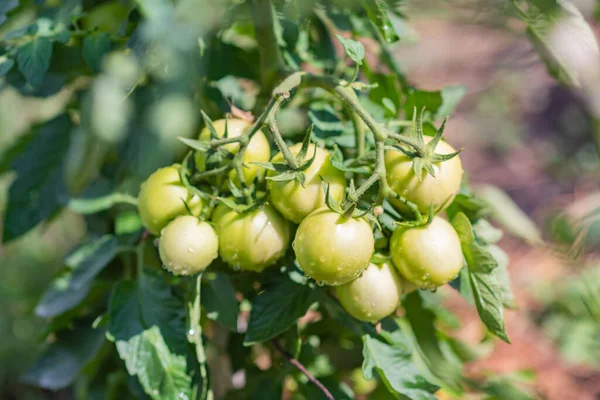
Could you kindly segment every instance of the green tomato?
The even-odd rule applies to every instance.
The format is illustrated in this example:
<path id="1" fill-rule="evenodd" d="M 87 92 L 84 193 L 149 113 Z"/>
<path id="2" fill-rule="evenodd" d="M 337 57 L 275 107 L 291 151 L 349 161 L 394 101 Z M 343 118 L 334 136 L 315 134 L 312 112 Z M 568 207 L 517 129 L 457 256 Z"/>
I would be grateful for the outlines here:
<path id="1" fill-rule="evenodd" d="M 220 238 L 219 247 L 219 252 L 222 259 L 236 270 L 246 270 L 258 272 L 273 264 L 285 254 L 291 238 L 290 225 L 271 205 L 265 205 L 258 209 L 240 214 L 231 209 L 222 203 L 215 210 L 212 218 Z"/>
<path id="2" fill-rule="evenodd" d="M 316 156 L 313 162 L 304 172 L 306 180 L 304 187 L 296 180 L 281 182 L 269 181 L 269 186 L 271 202 L 285 218 L 299 224 L 307 215 L 325 205 L 325 194 L 323 190 L 321 179 L 330 184 L 330 193 L 335 200 L 340 201 L 344 198 L 346 184 L 344 172 L 337 169 L 330 162 L 331 155 L 327 150 L 319 148 L 314 144 L 309 147 L 305 160 L 311 159 L 316 147 Z M 281 163 L 285 161 L 281 152 L 272 158 L 272 163 Z M 290 147 L 292 154 L 297 155 L 300 151 L 302 144 L 298 143 Z M 269 171 L 267 176 L 274 176 L 277 172 Z"/>
<path id="3" fill-rule="evenodd" d="M 169 271 L 175 275 L 192 275 L 205 270 L 218 255 L 218 250 L 219 242 L 218 237 L 214 229 L 209 223 L 200 221 L 197 217 L 187 215 L 178 217 L 169 223 L 161 232 L 159 243 L 159 252 L 160 258 L 163 264 Z"/>
<path id="4" fill-rule="evenodd" d="M 376 322 L 388 316 L 396 309 L 399 304 L 403 289 L 401 280 L 394 268 L 388 262 L 378 265 L 371 263 L 361 276 L 346 284 L 335 287 L 335 291 L 338 298 L 344 309 L 355 318 L 362 321 L 371 322 Z"/>
<path id="5" fill-rule="evenodd" d="M 374 239 L 370 225 L 363 218 L 346 218 L 326 208 L 322 208 L 308 215 L 301 223 L 296 234 L 293 246 L 298 263 L 306 275 L 314 279 L 321 284 L 335 286 L 347 283 L 355 279 L 369 266 L 371 257 L 374 251 Z"/>
<path id="6" fill-rule="evenodd" d="M 390 241 L 390 252 L 393 263 L 403 277 L 421 288 L 434 289 L 454 279 L 458 274 L 464 263 L 460 240 L 452 225 L 440 217 L 435 217 L 429 225 L 409 228 L 399 226 L 394 232 Z"/>
<path id="7" fill-rule="evenodd" d="M 257 176 L 260 171 L 264 173 L 264 169 L 251 162 L 268 162 L 270 158 L 270 146 L 268 140 L 262 131 L 259 131 L 254 134 L 245 151 L 243 158 L 243 172 L 244 178 L 247 183 L 251 183 Z M 212 121 L 218 136 L 223 138 L 227 124 L 227 129 L 228 137 L 237 137 L 242 135 L 251 128 L 252 124 L 242 119 L 231 118 Z M 198 169 L 202 171 L 206 169 L 206 154 L 197 150 L 195 157 L 196 165 Z M 199 136 L 199 140 L 206 141 L 211 140 L 211 134 L 209 128 L 205 127 L 201 132 Z M 234 155 L 239 151 L 240 143 L 231 143 L 223 146 L 226 149 Z M 229 171 L 229 178 L 238 183 L 237 172 L 234 170 Z"/>
<path id="8" fill-rule="evenodd" d="M 428 213 L 431 203 L 436 213 L 449 206 L 455 196 L 459 192 L 463 173 L 462 163 L 458 155 L 447 161 L 432 164 L 435 172 L 435 178 L 423 169 L 421 180 L 415 175 L 411 158 L 397 150 L 390 150 L 385 153 L 385 163 L 387 180 L 392 190 L 409 201 L 415 203 L 421 212 Z M 454 148 L 444 141 L 439 141 L 434 152 L 441 154 L 449 154 L 455 152 Z M 390 202 L 399 210 L 406 211 L 406 205 L 394 198 L 389 198 Z M 425 142 L 429 142 L 433 138 L 425 136 Z"/>
<path id="9" fill-rule="evenodd" d="M 157 170 L 142 184 L 138 200 L 138 210 L 142 221 L 145 227 L 154 235 L 158 235 L 163 228 L 172 220 L 176 217 L 181 215 L 188 214 L 184 202 L 185 201 L 194 215 L 198 215 L 203 207 L 203 200 L 197 196 L 193 195 L 183 186 L 178 173 L 179 165 L 174 163 L 174 165 Z"/>

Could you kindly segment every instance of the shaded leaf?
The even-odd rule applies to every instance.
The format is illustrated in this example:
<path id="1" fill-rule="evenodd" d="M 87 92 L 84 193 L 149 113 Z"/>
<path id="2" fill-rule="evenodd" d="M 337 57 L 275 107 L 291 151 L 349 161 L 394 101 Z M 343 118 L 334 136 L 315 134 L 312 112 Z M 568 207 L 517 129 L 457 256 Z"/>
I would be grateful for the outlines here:
<path id="1" fill-rule="evenodd" d="M 58 333 L 56 341 L 47 348 L 28 371 L 23 375 L 23 380 L 28 384 L 51 390 L 57 390 L 65 388 L 72 384 L 86 364 L 95 357 L 105 340 L 105 329 L 94 329 L 88 326 L 79 326 L 74 329 L 65 330 Z"/>
<path id="2" fill-rule="evenodd" d="M 102 197 L 92 198 L 75 198 L 70 200 L 67 206 L 71 210 L 84 215 L 97 213 L 108 209 L 118 204 L 128 204 L 137 206 L 137 198 L 125 193 L 114 192 Z"/>
<path id="3" fill-rule="evenodd" d="M 505 331 L 502 288 L 494 271 L 498 265 L 497 261 L 490 252 L 476 242 L 474 236 L 471 225 L 467 217 L 462 213 L 457 213 L 452 220 L 452 224 L 455 228 L 460 238 L 462 249 L 468 266 L 469 276 L 478 313 L 482 321 L 491 332 L 506 342 L 511 343 Z"/>
<path id="4" fill-rule="evenodd" d="M 363 356 L 364 360 L 362 365 L 364 377 L 369 380 L 375 378 L 375 372 L 379 375 L 383 382 L 390 392 L 400 394 L 414 400 L 435 400 L 436 396 L 433 393 L 439 388 L 427 381 L 419 372 L 417 368 L 411 361 L 411 352 L 405 343 L 397 342 L 391 343 L 386 343 L 372 336 L 366 335 L 362 335 L 363 347 Z"/>
<path id="5" fill-rule="evenodd" d="M 192 379 L 188 374 L 186 355 L 188 348 L 185 324 L 185 307 L 182 301 L 171 292 L 171 288 L 157 272 L 146 270 L 137 282 L 123 281 L 117 284 L 112 295 L 109 308 L 110 319 L 109 326 L 110 339 L 115 342 L 120 357 L 125 361 L 125 365 L 129 373 L 136 376 L 147 394 L 155 400 L 181 398 L 181 393 L 192 399 Z"/>
<path id="6" fill-rule="evenodd" d="M 265 341 L 275 337 L 289 329 L 299 318 L 305 315 L 311 305 L 316 301 L 315 290 L 308 286 L 304 285 L 298 284 L 286 278 L 268 285 L 263 292 L 256 297 L 252 304 L 252 309 L 244 342 L 246 346 L 256 343 Z"/>
<path id="7" fill-rule="evenodd" d="M 345 38 L 337 34 L 336 35 L 335 35 L 343 46 L 347 55 L 352 60 L 359 65 L 362 65 L 365 55 L 365 51 L 364 46 L 360 42 L 350 39 Z"/>
<path id="8" fill-rule="evenodd" d="M 111 46 L 109 33 L 105 32 L 96 32 L 84 38 L 83 43 L 82 52 L 85 61 L 93 72 L 97 73 L 101 71 L 103 57 L 111 50 Z"/>
<path id="9" fill-rule="evenodd" d="M 8 201 L 4 225 L 4 242 L 17 238 L 30 230 L 42 221 L 52 216 L 66 200 L 66 192 L 62 164 L 69 145 L 72 124 L 66 115 L 61 115 L 40 128 L 35 141 L 30 142 L 23 153 L 16 158 L 12 166 L 18 176 L 9 188 Z"/>
<path id="10" fill-rule="evenodd" d="M 207 317 L 222 324 L 235 332 L 237 329 L 237 322 L 239 309 L 239 305 L 235 295 L 235 290 L 230 280 L 227 275 L 220 273 L 214 274 L 206 274 L 207 281 L 202 293 L 202 304 L 206 311 Z"/>
<path id="11" fill-rule="evenodd" d="M 52 41 L 47 37 L 38 37 L 19 48 L 17 52 L 17 58 L 18 68 L 29 83 L 35 87 L 39 85 L 43 81 L 49 66 L 52 53 Z"/>
<path id="12" fill-rule="evenodd" d="M 3 55 L 1 56 L 0 57 L 0 78 L 4 76 L 11 70 L 14 65 L 14 60 L 13 60 L 4 55 Z"/>
<path id="13" fill-rule="evenodd" d="M 76 307 L 85 297 L 89 291 L 92 281 L 112 259 L 116 256 L 118 244 L 116 237 L 107 235 L 80 247 L 66 258 L 65 263 L 69 270 L 53 282 L 51 286 L 42 296 L 35 309 L 36 315 L 47 318 L 54 317 Z"/>

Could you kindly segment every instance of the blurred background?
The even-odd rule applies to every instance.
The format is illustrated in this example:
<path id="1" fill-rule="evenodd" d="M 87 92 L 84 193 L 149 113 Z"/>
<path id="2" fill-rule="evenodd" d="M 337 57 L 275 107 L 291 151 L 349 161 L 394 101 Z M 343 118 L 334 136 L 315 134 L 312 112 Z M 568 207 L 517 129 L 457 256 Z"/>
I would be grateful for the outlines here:
<path id="1" fill-rule="evenodd" d="M 457 148 L 465 147 L 461 156 L 477 193 L 504 208 L 502 215 L 518 214 L 501 222 L 509 230 L 499 245 L 510 255 L 509 269 L 518 309 L 506 312 L 507 328 L 513 344 L 480 342 L 485 333 L 473 307 L 452 290 L 444 290 L 449 305 L 462 321 L 455 334 L 473 344 L 481 357 L 469 365 L 468 372 L 475 376 L 510 375 L 531 387 L 543 399 L 600 399 L 600 200 L 600 129 L 594 106 L 594 89 L 600 91 L 600 86 L 586 81 L 582 91 L 562 84 L 549 75 L 532 44 L 523 34 L 524 26 L 495 2 L 484 0 L 463 0 L 451 1 L 422 0 L 408 3 L 405 11 L 409 21 L 401 41 L 392 47 L 393 54 L 411 82 L 422 89 L 436 90 L 449 85 L 464 85 L 467 93 L 448 122 L 446 138 Z M 35 305 L 50 281 L 63 266 L 62 259 L 85 234 L 85 222 L 81 216 L 64 210 L 49 226 L 36 229 L 20 239 L 0 248 L 0 399 L 69 399 L 69 394 L 44 392 L 22 384 L 18 378 L 43 348 L 39 340 L 47 329 L 46 320 L 33 316 Z M 0 155 L 36 122 L 46 120 L 64 108 L 76 86 L 77 82 L 50 97 L 41 99 L 25 97 L 9 86 L 0 88 Z M 596 34 L 600 34 L 600 6 L 594 0 L 574 1 Z M 0 215 L 6 200 L 6 191 L 13 177 L 9 172 L 0 175 Z M 492 184 L 504 190 L 529 218 L 524 220 L 509 201 L 487 184 Z"/>

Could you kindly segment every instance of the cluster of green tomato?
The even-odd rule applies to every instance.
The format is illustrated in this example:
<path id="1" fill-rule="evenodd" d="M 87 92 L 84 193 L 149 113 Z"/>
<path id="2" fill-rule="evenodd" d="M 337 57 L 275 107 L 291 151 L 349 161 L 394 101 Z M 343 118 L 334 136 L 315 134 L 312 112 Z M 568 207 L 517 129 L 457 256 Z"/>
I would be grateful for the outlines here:
<path id="1" fill-rule="evenodd" d="M 259 272 L 272 265 L 287 252 L 295 228 L 293 247 L 298 264 L 305 274 L 322 285 L 334 286 L 340 302 L 351 315 L 363 321 L 376 321 L 390 314 L 398 307 L 401 295 L 416 288 L 433 289 L 448 282 L 457 275 L 463 264 L 463 257 L 457 233 L 447 221 L 437 215 L 426 225 L 414 227 L 397 226 L 389 242 L 389 260 L 378 265 L 371 262 L 375 249 L 373 227 L 363 218 L 347 218 L 326 207 L 322 180 L 330 186 L 330 195 L 337 201 L 342 201 L 346 191 L 345 173 L 332 166 L 330 152 L 311 143 L 308 154 L 315 159 L 304 172 L 306 178 L 303 186 L 296 180 L 281 181 L 267 180 L 269 202 L 250 211 L 238 213 L 222 202 L 212 211 L 209 222 L 197 217 L 205 206 L 201 198 L 191 194 L 181 182 L 177 164 L 157 170 L 142 185 L 139 197 L 139 212 L 144 225 L 152 234 L 160 235 L 159 246 L 160 257 L 166 268 L 174 274 L 189 275 L 203 271 L 218 256 L 234 269 Z M 414 174 L 411 159 L 402 152 L 391 150 L 384 155 L 388 182 L 394 191 L 415 204 L 426 214 L 431 204 L 439 212 L 458 191 L 463 171 L 459 156 L 435 165 L 435 177 L 425 174 L 419 179 Z M 267 162 L 271 158 L 269 141 L 259 130 L 251 139 L 243 157 L 243 174 L 248 183 L 266 171 L 252 162 Z M 247 121 L 232 118 L 213 122 L 218 135 L 223 136 L 226 128 L 228 138 L 242 135 L 251 127 Z M 206 166 L 205 153 L 197 152 L 195 156 L 196 168 L 202 170 Z M 453 153 L 455 149 L 441 140 L 436 149 L 442 153 Z M 229 152 L 236 154 L 240 143 L 225 144 Z M 207 127 L 200 133 L 200 140 L 210 140 L 211 136 Z M 292 154 L 297 155 L 302 147 L 300 143 L 289 147 Z M 283 155 L 279 153 L 270 160 L 274 163 L 283 163 Z M 394 206 L 401 209 L 406 206 L 395 199 L 389 199 Z M 228 179 L 238 180 L 234 170 Z M 279 172 L 268 170 L 266 175 L 273 176 Z"/>

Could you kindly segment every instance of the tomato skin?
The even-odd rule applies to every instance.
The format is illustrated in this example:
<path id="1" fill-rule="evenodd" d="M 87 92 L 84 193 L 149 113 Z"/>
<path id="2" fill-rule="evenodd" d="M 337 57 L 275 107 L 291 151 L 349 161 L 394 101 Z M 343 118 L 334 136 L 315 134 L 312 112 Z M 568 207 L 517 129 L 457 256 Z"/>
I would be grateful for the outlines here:
<path id="1" fill-rule="evenodd" d="M 396 309 L 399 304 L 403 290 L 402 281 L 395 269 L 390 263 L 385 263 L 378 265 L 371 263 L 361 276 L 346 284 L 335 287 L 335 291 L 338 298 L 344 309 L 356 319 L 367 322 L 375 322 L 380 320 L 391 314 Z"/>
<path id="2" fill-rule="evenodd" d="M 392 190 L 409 201 L 415 203 L 421 212 L 427 213 L 432 203 L 434 211 L 438 212 L 448 207 L 459 191 L 463 173 L 462 163 L 458 155 L 447 161 L 434 163 L 433 167 L 436 173 L 435 178 L 424 170 L 421 181 L 414 173 L 412 160 L 399 150 L 387 150 L 384 157 L 387 180 Z M 454 147 L 443 141 L 439 141 L 434 152 L 441 154 L 450 154 L 455 152 Z M 407 212 L 407 207 L 395 198 L 389 198 L 390 202 L 399 210 Z M 425 136 L 425 142 L 427 143 L 433 138 Z"/>
<path id="3" fill-rule="evenodd" d="M 251 162 L 268 162 L 270 158 L 270 146 L 268 140 L 262 131 L 259 131 L 254 134 L 247 147 L 243 157 L 243 173 L 246 183 L 251 183 L 257 176 L 260 171 L 264 173 L 264 169 Z M 244 120 L 235 118 L 213 120 L 213 124 L 219 137 L 223 138 L 227 124 L 228 137 L 237 137 L 243 135 L 253 125 Z M 195 156 L 196 166 L 201 171 L 206 170 L 206 154 L 197 150 Z M 211 140 L 211 134 L 209 128 L 205 126 L 199 136 L 199 140 L 206 141 Z M 240 143 L 231 143 L 223 146 L 226 149 L 234 155 L 239 151 Z M 234 170 L 229 171 L 229 178 L 238 183 L 237 172 Z"/>
<path id="4" fill-rule="evenodd" d="M 399 227 L 394 231 L 390 241 L 390 252 L 393 264 L 405 279 L 422 288 L 429 289 L 434 289 L 448 282 L 456 277 L 463 266 L 464 262 L 460 241 L 456 232 L 450 223 L 440 217 L 435 217 L 429 225 L 411 228 Z"/>
<path id="5" fill-rule="evenodd" d="M 306 160 L 311 159 L 316 147 L 316 156 L 311 166 L 304 171 L 306 179 L 304 187 L 297 181 L 278 182 L 269 181 L 268 185 L 272 203 L 285 218 L 299 224 L 308 214 L 320 208 L 325 206 L 325 194 L 323 190 L 321 178 L 326 182 L 330 183 L 330 193 L 335 200 L 340 201 L 344 198 L 346 183 L 344 173 L 333 166 L 330 161 L 331 155 L 327 150 L 319 148 L 312 144 L 307 153 Z M 291 154 L 298 155 L 303 144 L 299 143 L 290 147 Z M 283 153 L 279 153 L 272 158 L 273 163 L 284 163 Z M 276 172 L 268 170 L 268 176 L 274 176 Z"/>
<path id="6" fill-rule="evenodd" d="M 371 227 L 364 219 L 351 218 L 347 219 L 326 208 L 322 208 L 308 215 L 301 223 L 297 231 L 293 245 L 297 261 L 305 274 L 320 283 L 332 286 L 342 285 L 351 281 L 359 276 L 370 264 L 370 259 L 374 251 L 374 240 Z"/>
<path id="7" fill-rule="evenodd" d="M 214 229 L 209 223 L 200 221 L 197 217 L 188 215 L 178 217 L 169 223 L 161 232 L 161 236 L 159 242 L 159 255 L 164 266 L 175 275 L 192 275 L 205 270 L 218 255 L 218 236 Z"/>
<path id="8" fill-rule="evenodd" d="M 274 263 L 284 255 L 289 245 L 291 237 L 291 224 L 286 220 L 270 205 L 265 205 L 258 209 L 240 214 L 231 209 L 222 203 L 215 210 L 212 217 L 220 239 L 219 246 L 219 253 L 222 259 L 236 270 L 245 270 L 259 272 Z"/>
<path id="9" fill-rule="evenodd" d="M 161 168 L 154 172 L 141 186 L 138 199 L 138 210 L 142 221 L 145 227 L 154 235 L 158 235 L 163 228 L 173 219 L 177 216 L 187 214 L 187 211 L 183 201 L 187 203 L 194 215 L 198 215 L 203 207 L 203 200 L 197 196 L 191 194 L 183 185 L 180 179 L 178 171 L 179 165 L 175 164 L 172 166 Z"/>

